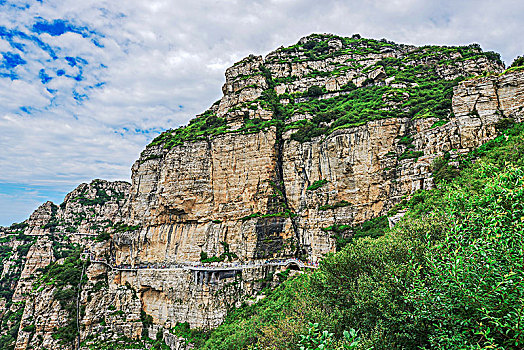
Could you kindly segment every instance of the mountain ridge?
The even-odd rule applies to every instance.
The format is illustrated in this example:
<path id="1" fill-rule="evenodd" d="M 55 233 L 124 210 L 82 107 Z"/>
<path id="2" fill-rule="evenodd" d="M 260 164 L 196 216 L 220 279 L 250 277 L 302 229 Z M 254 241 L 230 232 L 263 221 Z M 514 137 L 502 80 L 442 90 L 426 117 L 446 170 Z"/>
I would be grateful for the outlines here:
<path id="1" fill-rule="evenodd" d="M 2 230 L 2 300 L 6 308 L 2 316 L 2 344 L 16 348 L 74 348 L 79 341 L 85 349 L 108 344 L 152 344 L 157 337 L 175 348 L 184 344 L 171 332 L 180 324 L 207 329 L 217 327 L 236 306 L 263 298 L 262 290 L 274 288 L 286 277 L 303 272 L 263 263 L 276 259 L 298 258 L 312 266 L 359 236 L 382 236 L 396 207 L 417 191 L 435 188 L 434 175 L 453 174 L 461 157 L 498 136 L 502 125 L 521 121 L 524 113 L 524 71 L 519 66 L 506 70 L 497 54 L 482 52 L 477 45 L 458 47 L 415 47 L 353 36 L 349 38 L 313 34 L 286 48 L 277 49 L 266 56 L 249 56 L 227 69 L 222 98 L 186 126 L 164 132 L 147 146 L 133 166 L 131 183 L 95 180 L 72 191 L 60 206 L 48 202 L 39 207 L 27 221 Z M 200 270 L 169 267 L 181 264 L 208 266 Z M 243 266 L 231 273 L 229 264 Z"/>

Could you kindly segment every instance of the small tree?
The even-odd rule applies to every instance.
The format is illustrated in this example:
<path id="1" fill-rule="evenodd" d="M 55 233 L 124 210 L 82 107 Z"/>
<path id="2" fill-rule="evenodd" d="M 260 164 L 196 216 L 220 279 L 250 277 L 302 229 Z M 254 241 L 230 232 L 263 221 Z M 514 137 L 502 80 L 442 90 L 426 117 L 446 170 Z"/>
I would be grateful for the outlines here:
<path id="1" fill-rule="evenodd" d="M 524 66 L 524 56 L 518 56 L 513 62 L 510 67 L 517 67 Z"/>
<path id="2" fill-rule="evenodd" d="M 310 87 L 309 87 L 307 91 L 307 95 L 311 97 L 314 97 L 319 96 L 323 94 L 323 91 L 321 87 L 314 85 Z"/>

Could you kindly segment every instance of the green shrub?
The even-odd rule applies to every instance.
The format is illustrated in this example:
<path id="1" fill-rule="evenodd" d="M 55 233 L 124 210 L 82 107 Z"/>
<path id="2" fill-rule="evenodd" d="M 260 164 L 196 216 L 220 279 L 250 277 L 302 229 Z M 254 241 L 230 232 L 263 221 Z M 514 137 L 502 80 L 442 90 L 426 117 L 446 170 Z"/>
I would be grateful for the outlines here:
<path id="1" fill-rule="evenodd" d="M 314 85 L 312 86 L 310 86 L 307 91 L 307 96 L 314 97 L 315 97 L 319 96 L 323 94 L 323 91 L 321 87 Z"/>
<path id="2" fill-rule="evenodd" d="M 515 124 L 515 122 L 513 118 L 501 118 L 495 125 L 496 130 L 500 132 L 501 131 L 503 131 L 511 127 Z"/>
<path id="3" fill-rule="evenodd" d="M 308 187 L 307 186 L 307 191 L 313 191 L 323 186 L 328 183 L 328 180 L 324 179 L 320 179 L 322 180 L 317 180 L 313 182 L 313 184 Z"/>
<path id="4" fill-rule="evenodd" d="M 452 180 L 459 175 L 459 171 L 456 167 L 449 165 L 449 153 L 446 153 L 444 157 L 437 157 L 433 162 L 431 166 L 431 170 L 433 174 L 434 183 L 438 183 L 444 181 L 448 182 Z"/>
<path id="5" fill-rule="evenodd" d="M 109 232 L 104 231 L 104 232 L 99 233 L 95 239 L 98 242 L 106 241 L 110 240 L 111 236 Z"/>
<path id="6" fill-rule="evenodd" d="M 200 261 L 203 263 L 222 262 L 226 260 L 231 261 L 238 258 L 237 254 L 234 253 L 230 251 L 229 243 L 225 242 L 220 242 L 224 250 L 224 252 L 219 256 L 215 256 L 209 257 L 207 252 L 201 251 L 200 254 Z"/>
<path id="7" fill-rule="evenodd" d="M 141 227 L 141 225 L 140 224 L 136 225 L 129 225 L 122 222 L 121 222 L 113 224 L 113 228 L 115 233 L 122 232 L 126 232 L 139 230 Z"/>
<path id="8" fill-rule="evenodd" d="M 510 66 L 510 68 L 519 67 L 524 66 L 524 57 L 522 56 L 518 56 L 518 57 L 514 59 L 514 60 Z"/>
<path id="9" fill-rule="evenodd" d="M 419 151 L 407 150 L 406 151 L 402 153 L 399 157 L 399 160 L 410 159 L 417 159 L 425 154 L 424 153 L 423 151 Z"/>
<path id="10" fill-rule="evenodd" d="M 36 327 L 34 324 L 30 324 L 32 325 L 25 326 L 22 330 L 24 332 L 28 332 L 33 333 L 35 331 Z"/>
<path id="11" fill-rule="evenodd" d="M 341 207 L 345 207 L 350 205 L 350 203 L 344 200 L 343 200 L 330 205 L 325 205 L 319 206 L 319 210 L 322 211 L 339 208 Z"/>
<path id="12" fill-rule="evenodd" d="M 310 328 L 308 329 L 308 333 L 304 335 L 300 335 L 299 348 L 301 350 L 315 350 L 332 349 L 334 340 L 333 337 L 334 334 L 327 331 L 321 331 L 318 323 L 310 323 Z"/>

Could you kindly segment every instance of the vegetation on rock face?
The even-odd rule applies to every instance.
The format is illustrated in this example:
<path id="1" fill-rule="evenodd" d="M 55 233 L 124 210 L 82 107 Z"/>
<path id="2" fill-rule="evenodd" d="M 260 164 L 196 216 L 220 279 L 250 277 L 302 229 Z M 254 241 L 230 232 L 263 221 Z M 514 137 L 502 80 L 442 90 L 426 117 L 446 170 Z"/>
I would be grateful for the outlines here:
<path id="1" fill-rule="evenodd" d="M 441 125 L 451 117 L 451 99 L 454 86 L 467 77 L 463 65 L 469 61 L 482 59 L 502 66 L 499 53 L 483 52 L 478 44 L 457 47 L 438 46 L 408 47 L 384 40 L 376 40 L 357 37 L 347 38 L 325 34 L 319 35 L 315 34 L 293 46 L 279 49 L 270 55 L 254 74 L 264 75 L 268 87 L 259 98 L 237 105 L 234 109 L 242 110 L 249 115 L 248 110 L 261 108 L 273 112 L 273 119 L 267 120 L 244 118 L 244 127 L 234 131 L 230 130 L 225 118 L 219 118 L 211 109 L 192 120 L 187 126 L 167 131 L 155 138 L 148 147 L 159 145 L 169 149 L 176 145 L 207 139 L 226 132 L 256 132 L 275 125 L 279 131 L 296 129 L 291 138 L 302 143 L 315 137 L 329 134 L 338 129 L 361 125 L 373 120 L 396 117 L 415 118 L 436 117 Z M 352 80 L 335 90 L 338 96 L 323 98 L 328 90 L 314 82 L 302 93 L 276 95 L 275 86 L 282 84 L 290 84 L 299 79 L 296 75 L 274 78 L 268 65 L 333 59 L 341 56 L 350 57 L 342 63 L 334 63 L 322 71 L 315 70 L 302 78 L 337 77 L 352 71 L 364 80 L 358 89 Z M 371 64 L 367 63 L 371 55 L 383 54 L 388 52 L 397 52 L 391 57 L 386 57 Z M 294 122 L 288 122 L 291 117 L 310 115 Z M 448 68 L 457 70 L 448 77 L 443 74 Z M 148 155 L 147 159 L 159 158 L 159 155 Z M 288 104 L 282 104 L 280 100 L 287 100 Z M 385 84 L 385 78 L 391 79 Z"/>
<path id="2" fill-rule="evenodd" d="M 225 118 L 218 118 L 215 113 L 210 110 L 208 110 L 200 116 L 191 120 L 188 125 L 177 129 L 166 131 L 154 139 L 148 146 L 149 147 L 164 144 L 164 148 L 171 148 L 177 145 L 182 145 L 186 142 L 202 140 L 206 140 L 208 136 L 213 136 L 224 132 L 228 130 L 227 124 Z"/>
<path id="3" fill-rule="evenodd" d="M 384 85 L 383 78 L 379 80 L 370 80 L 358 89 L 352 88 L 345 94 L 322 100 L 300 102 L 288 107 L 290 114 L 311 114 L 313 119 L 296 122 L 291 126 L 298 128 L 292 138 L 301 142 L 307 141 L 314 137 L 328 134 L 337 129 L 342 128 L 361 125 L 371 120 L 395 117 L 420 118 L 435 117 L 446 121 L 451 115 L 451 100 L 453 89 L 465 77 L 459 76 L 452 80 L 446 80 L 439 71 L 445 66 L 459 66 L 461 61 L 475 59 L 483 56 L 487 59 L 499 62 L 501 58 L 490 52 L 482 52 L 477 45 L 460 47 L 447 47 L 431 46 L 421 47 L 398 57 L 390 57 L 383 59 L 366 69 L 368 73 L 378 69 L 383 69 L 385 76 L 395 79 L 388 85 Z M 379 46 L 366 46 L 375 53 L 380 53 L 380 42 L 367 39 L 359 39 L 351 42 L 353 47 L 359 43 L 363 45 L 377 44 Z M 384 47 L 399 47 L 391 43 L 384 43 Z"/>
<path id="4" fill-rule="evenodd" d="M 135 231 L 140 229 L 141 227 L 141 225 L 140 224 L 136 225 L 130 225 L 120 222 L 113 225 L 114 232 L 122 232 Z"/>
<path id="5" fill-rule="evenodd" d="M 331 237 L 335 239 L 336 243 L 336 250 L 339 251 L 354 239 L 366 237 L 376 238 L 382 236 L 389 230 L 389 226 L 387 216 L 382 216 L 375 218 L 353 226 L 341 224 L 335 224 L 321 229 L 325 232 L 331 233 Z"/>
<path id="6" fill-rule="evenodd" d="M 207 253 L 203 251 L 200 254 L 200 261 L 203 263 L 222 262 L 227 260 L 228 261 L 232 261 L 239 258 L 238 257 L 236 253 L 230 251 L 229 243 L 225 242 L 220 242 L 223 247 L 224 251 L 220 256 L 213 256 L 209 257 Z"/>
<path id="7" fill-rule="evenodd" d="M 9 350 L 14 349 L 15 342 L 17 337 L 24 308 L 24 302 L 19 302 L 13 301 L 14 290 L 22 272 L 26 256 L 29 249 L 34 243 L 34 238 L 23 234 L 23 230 L 27 224 L 14 224 L 9 228 L 12 235 L 4 237 L 0 243 L 0 269 L 3 273 L 0 282 L 0 300 L 3 304 L 2 308 L 3 312 L 0 312 L 0 349 L 4 349 Z"/>
<path id="8" fill-rule="evenodd" d="M 323 186 L 328 183 L 328 180 L 324 179 L 320 180 L 318 180 L 313 182 L 313 184 L 308 187 L 307 186 L 307 191 L 313 191 Z"/>
<path id="9" fill-rule="evenodd" d="M 230 310 L 225 322 L 213 331 L 190 329 L 188 324 L 178 324 L 170 331 L 185 338 L 199 349 L 358 349 L 443 348 L 448 349 L 523 348 L 524 296 L 524 127 L 504 117 L 495 127 L 504 134 L 462 158 L 452 160 L 448 152 L 433 162 L 432 169 L 437 187 L 429 191 L 417 191 L 393 210 L 408 209 L 406 216 L 393 230 L 389 228 L 387 216 L 382 216 L 357 225 L 334 224 L 320 229 L 336 241 L 336 253 L 326 257 L 316 272 L 293 276 L 290 270 L 274 274 L 282 284 L 257 303 Z M 298 44 L 277 50 L 253 75 L 236 78 L 244 80 L 260 74 L 268 87 L 256 99 L 234 107 L 229 112 L 240 113 L 241 128 L 232 131 L 225 118 L 218 117 L 213 107 L 183 127 L 160 134 L 148 147 L 161 146 L 145 153 L 141 161 L 162 158 L 163 150 L 190 142 L 207 140 L 225 133 L 252 133 L 273 128 L 277 135 L 277 145 L 281 145 L 286 130 L 293 141 L 304 142 L 346 128 L 385 118 L 436 118 L 433 128 L 445 124 L 451 116 L 452 89 L 465 77 L 461 69 L 446 77 L 443 70 L 460 66 L 473 59 L 500 63 L 500 57 L 495 53 L 481 51 L 479 46 L 447 47 L 427 46 L 409 50 L 392 42 L 324 35 L 313 35 Z M 66 323 L 53 330 L 53 337 L 66 346 L 74 343 L 78 334 L 76 316 L 81 312 L 75 302 L 84 282 L 84 269 L 89 263 L 80 259 L 81 248 L 59 235 L 50 235 L 54 258 L 62 260 L 43 268 L 35 287 L 52 291 L 53 299 L 67 315 Z M 0 316 L 0 349 L 12 349 L 19 331 L 24 304 L 12 302 L 14 284 L 20 277 L 24 259 L 34 240 L 22 234 L 27 224 L 12 224 L 9 230 L 19 236 L 6 238 L 0 244 L 0 268 L 12 261 L 20 267 L 7 272 L 0 281 L 0 297 L 7 311 Z M 96 214 L 96 207 L 124 199 L 123 193 L 110 193 L 94 180 L 95 194 L 83 191 L 68 202 L 82 211 L 73 213 L 73 223 L 57 219 L 58 206 L 51 205 L 51 219 L 41 227 L 51 232 L 64 231 L 73 232 Z M 147 336 L 154 319 L 142 310 L 143 340 L 123 338 L 102 341 L 94 335 L 83 343 L 88 349 L 136 348 L 167 349 L 159 332 L 156 342 Z M 300 78 L 295 75 L 274 78 L 271 65 L 332 59 L 350 54 L 344 63 L 333 63 L 327 70 L 312 70 Z M 272 182 L 272 206 L 267 214 L 253 213 L 238 220 L 296 216 L 287 205 L 281 186 Z M 140 230 L 141 226 L 94 220 L 90 230 L 97 233 L 96 242 L 110 241 L 111 234 Z M 397 160 L 416 159 L 424 154 L 413 149 L 413 137 L 406 135 L 397 141 L 403 147 Z M 215 257 L 201 251 L 201 263 L 232 261 L 239 257 L 222 241 L 223 253 Z M 350 70 L 354 70 L 359 77 L 329 92 L 321 79 L 344 76 Z M 292 83 L 303 78 L 311 79 L 300 92 L 277 94 L 279 85 Z M 317 209 L 326 212 L 351 205 L 348 201 L 328 200 Z M 329 181 L 320 178 L 305 189 L 310 196 L 316 196 Z M 394 51 L 395 55 L 367 64 L 370 55 Z M 251 118 L 249 111 L 270 111 L 271 119 Z M 524 69 L 524 59 L 516 59 L 509 70 Z M 97 281 L 92 290 L 98 291 L 107 286 L 107 274 L 104 281 Z M 36 326 L 26 324 L 20 331 L 34 333 Z M 243 88 L 259 88 L 253 83 Z M 16 239 L 24 242 L 11 244 Z"/>
<path id="10" fill-rule="evenodd" d="M 49 265 L 43 269 L 43 273 L 36 284 L 37 286 L 44 285 L 48 286 L 50 285 L 54 286 L 53 299 L 59 302 L 61 309 L 65 310 L 68 315 L 66 324 L 55 329 L 52 336 L 63 344 L 73 344 L 78 334 L 77 323 L 77 306 L 76 301 L 78 293 L 82 283 L 85 283 L 85 279 L 84 270 L 88 263 L 80 259 L 81 248 L 75 246 L 74 250 L 69 253 L 62 264 L 54 263 Z"/>
<path id="11" fill-rule="evenodd" d="M 520 67 L 524 66 L 524 57 L 522 56 L 520 56 L 516 58 L 515 59 L 512 63 L 510 67 L 511 68 Z"/>
<path id="12" fill-rule="evenodd" d="M 435 189 L 418 192 L 401 204 L 409 211 L 400 223 L 377 238 L 355 238 L 340 251 L 323 259 L 319 270 L 287 280 L 264 299 L 253 305 L 232 310 L 223 324 L 199 341 L 199 349 L 300 349 L 310 346 L 307 339 L 319 339 L 327 331 L 325 349 L 344 349 L 344 330 L 357 329 L 359 338 L 356 349 L 390 349 L 411 348 L 470 349 L 491 348 L 518 349 L 523 347 L 524 265 L 524 125 L 518 124 L 506 130 L 504 134 L 458 160 L 452 176 L 442 176 Z M 311 330 L 311 323 L 317 323 L 320 331 Z"/>

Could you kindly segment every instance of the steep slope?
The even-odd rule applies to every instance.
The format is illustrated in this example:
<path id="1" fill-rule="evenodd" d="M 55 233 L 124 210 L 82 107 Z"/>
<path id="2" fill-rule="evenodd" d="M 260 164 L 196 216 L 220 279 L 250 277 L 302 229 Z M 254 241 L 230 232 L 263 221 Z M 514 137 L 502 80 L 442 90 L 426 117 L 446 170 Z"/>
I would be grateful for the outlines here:
<path id="1" fill-rule="evenodd" d="M 67 194 L 62 204 L 58 206 L 49 201 L 41 205 L 25 222 L 26 226 L 24 234 L 31 235 L 46 234 L 56 232 L 63 232 L 93 234 L 100 233 L 127 218 L 127 198 L 130 187 L 129 183 L 121 181 L 111 182 L 103 180 L 94 180 L 89 184 L 81 184 L 74 190 Z"/>
<path id="2" fill-rule="evenodd" d="M 187 126 L 165 132 L 152 142 L 133 166 L 130 205 L 130 223 L 142 225 L 139 231 L 120 233 L 114 235 L 116 263 L 132 266 L 197 262 L 203 257 L 218 257 L 227 252 L 244 261 L 292 257 L 315 261 L 336 249 L 337 241 L 347 240 L 356 224 L 383 215 L 406 195 L 418 189 L 428 189 L 433 186 L 431 165 L 435 158 L 445 154 L 452 160 L 497 136 L 496 123 L 505 117 L 519 121 L 522 116 L 523 90 L 521 70 L 498 75 L 504 68 L 496 54 L 483 52 L 475 45 L 460 47 L 415 47 L 355 37 L 345 38 L 328 35 L 311 35 L 290 48 L 281 48 L 264 57 L 249 56 L 227 70 L 223 98 Z M 201 293 L 193 289 L 196 277 L 190 283 L 152 284 L 155 272 L 142 271 L 138 273 L 122 272 L 123 279 L 138 289 L 148 288 L 142 296 L 143 308 L 153 316 L 154 322 L 169 327 L 175 322 L 188 322 L 194 327 L 217 326 L 230 306 L 214 296 L 220 289 L 209 284 Z M 266 272 L 251 274 L 244 270 L 240 291 L 251 290 L 250 282 L 265 278 Z M 487 77 L 462 81 L 481 73 L 490 73 Z M 179 272 L 173 272 L 166 280 L 180 280 Z M 232 290 L 226 293 L 234 299 L 243 297 Z"/>

